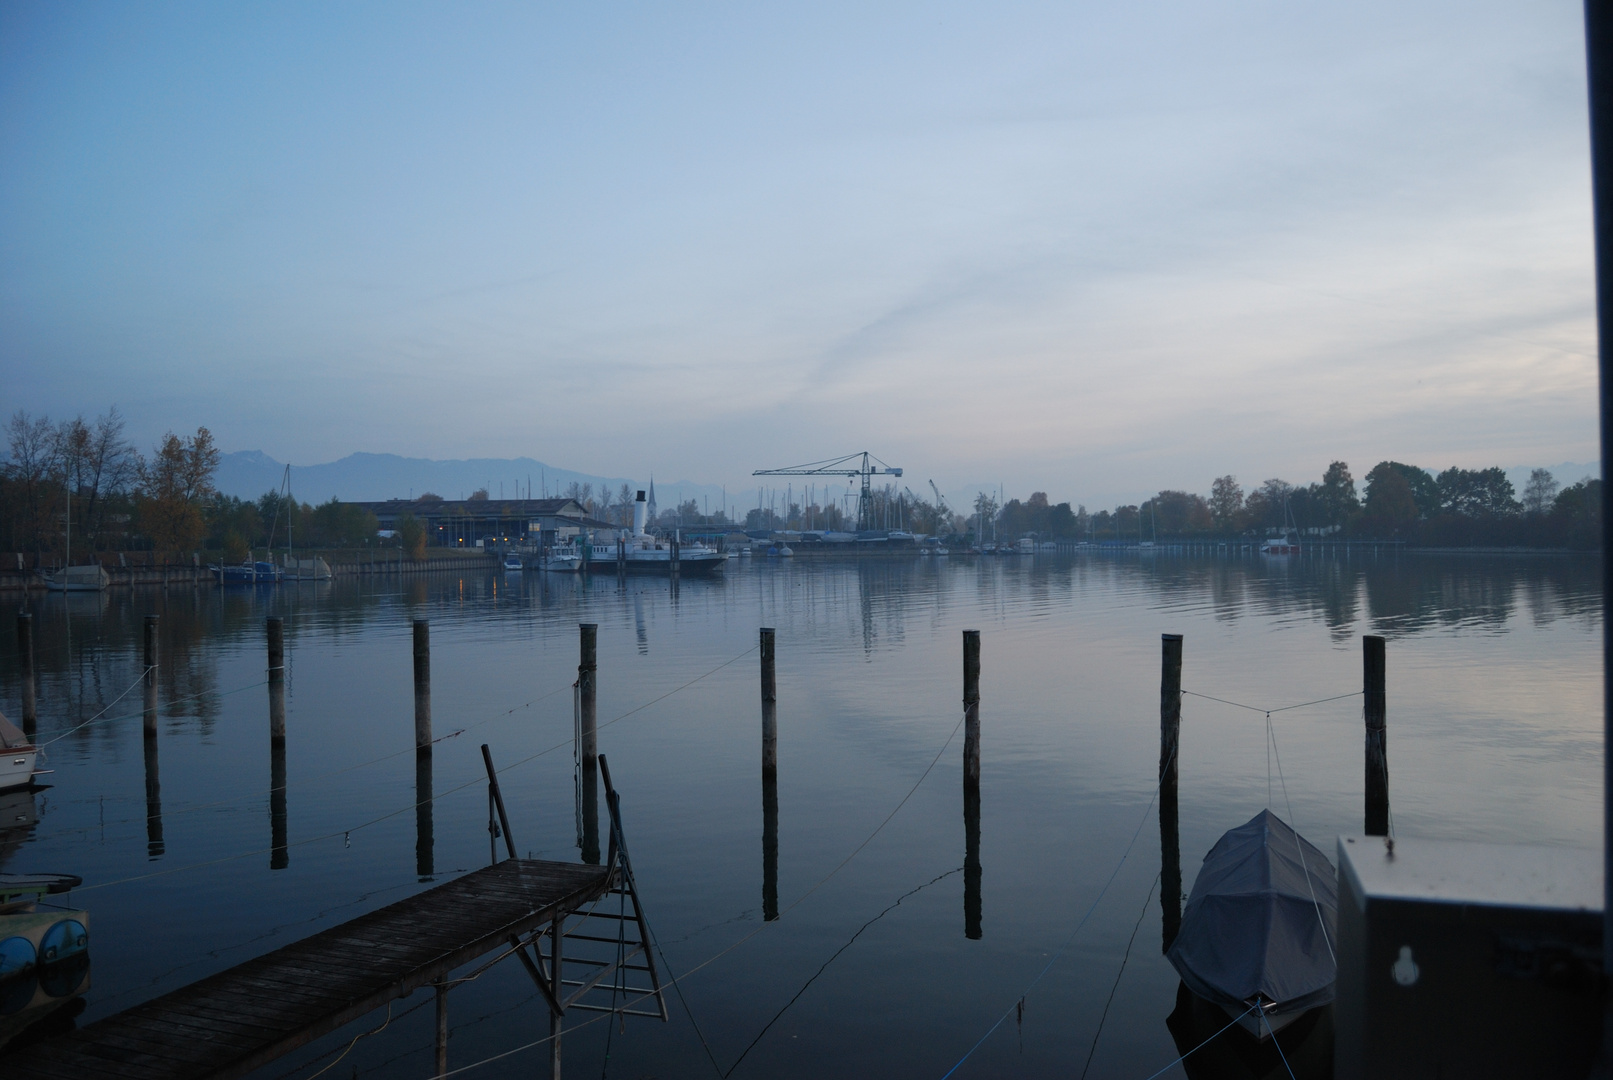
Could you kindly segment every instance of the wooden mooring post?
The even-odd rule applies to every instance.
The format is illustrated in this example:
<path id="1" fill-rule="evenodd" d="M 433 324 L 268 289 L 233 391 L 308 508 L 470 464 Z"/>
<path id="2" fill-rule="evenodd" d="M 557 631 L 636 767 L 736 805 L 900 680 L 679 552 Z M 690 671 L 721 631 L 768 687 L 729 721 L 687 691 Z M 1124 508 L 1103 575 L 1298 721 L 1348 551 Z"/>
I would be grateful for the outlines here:
<path id="1" fill-rule="evenodd" d="M 965 712 L 965 734 L 963 768 L 964 789 L 978 789 L 980 777 L 980 721 L 979 717 L 980 631 L 965 629 L 963 633 L 963 700 Z"/>
<path id="2" fill-rule="evenodd" d="M 580 772 L 578 778 L 583 827 L 581 851 L 583 862 L 590 865 L 598 865 L 600 860 L 598 826 L 597 662 L 597 623 L 579 624 L 578 719 L 577 731 Z"/>
<path id="3" fill-rule="evenodd" d="M 413 662 L 415 739 L 417 751 L 424 750 L 429 751 L 432 741 L 429 622 L 425 620 L 415 620 L 413 624 Z"/>
<path id="4" fill-rule="evenodd" d="M 764 627 L 759 631 L 761 666 L 760 680 L 762 705 L 763 876 L 763 921 L 774 921 L 779 917 L 778 900 L 778 822 L 776 685 L 775 662 L 775 629 Z"/>
<path id="5" fill-rule="evenodd" d="M 17 616 L 17 638 L 22 686 L 22 724 L 25 735 L 32 741 L 37 729 L 37 712 L 33 638 L 33 621 L 31 613 L 22 613 Z"/>
<path id="6" fill-rule="evenodd" d="M 270 870 L 279 870 L 289 867 L 289 848 L 287 832 L 287 794 L 283 618 L 271 617 L 266 620 L 270 730 L 271 776 L 270 801 L 271 835 Z"/>
<path id="7" fill-rule="evenodd" d="M 143 729 L 147 738 L 154 738 L 157 733 L 158 689 L 158 615 L 148 613 L 144 620 L 144 704 Z"/>
<path id="8" fill-rule="evenodd" d="M 1178 933 L 1181 922 L 1182 880 L 1180 862 L 1178 787 L 1178 766 L 1183 638 L 1177 634 L 1163 634 L 1162 639 L 1162 657 L 1160 703 L 1159 817 L 1161 843 L 1162 952 L 1168 951 Z"/>
<path id="9" fill-rule="evenodd" d="M 982 938 L 982 906 L 981 889 L 983 872 L 980 860 L 980 720 L 979 716 L 980 634 L 979 630 L 963 630 L 963 688 L 965 740 L 963 754 L 963 772 L 965 835 L 964 894 L 965 934 L 970 941 Z"/>
<path id="10" fill-rule="evenodd" d="M 143 754 L 148 836 L 148 857 L 157 858 L 165 853 L 161 808 L 158 734 L 158 615 L 145 615 L 144 626 L 144 662 Z"/>
<path id="11" fill-rule="evenodd" d="M 266 620 L 267 652 L 267 677 L 270 707 L 270 732 L 271 740 L 281 741 L 285 740 L 285 704 L 283 618 L 271 617 Z"/>
<path id="12" fill-rule="evenodd" d="M 1363 639 L 1364 708 L 1365 726 L 1365 833 L 1370 836 L 1388 836 L 1389 798 L 1386 747 L 1386 663 L 1385 640 L 1382 636 L 1366 635 Z"/>

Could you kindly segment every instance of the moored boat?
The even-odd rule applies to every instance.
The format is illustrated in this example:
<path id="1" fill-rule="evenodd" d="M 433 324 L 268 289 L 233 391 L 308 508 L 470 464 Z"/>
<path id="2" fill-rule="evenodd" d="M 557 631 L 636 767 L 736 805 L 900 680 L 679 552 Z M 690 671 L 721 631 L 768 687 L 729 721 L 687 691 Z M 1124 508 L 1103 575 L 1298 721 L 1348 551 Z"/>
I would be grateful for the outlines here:
<path id="1" fill-rule="evenodd" d="M 680 543 L 671 539 L 654 537 L 645 531 L 647 512 L 645 493 L 639 490 L 634 506 L 633 532 L 616 543 L 580 544 L 587 557 L 583 569 L 596 569 L 600 572 L 611 572 L 620 560 L 628 572 L 653 572 L 670 574 L 674 543 L 677 547 L 677 562 L 680 575 L 712 574 L 722 569 L 727 561 L 721 552 L 700 542 Z"/>
<path id="2" fill-rule="evenodd" d="M 0 760 L 0 791 L 25 787 L 31 784 L 35 774 L 39 749 L 27 735 L 0 713 Z"/>
<path id="3" fill-rule="evenodd" d="M 1337 910 L 1336 873 L 1329 859 L 1269 810 L 1263 810 L 1246 823 L 1225 833 L 1206 856 L 1183 913 L 1180 929 L 1166 955 L 1192 993 L 1221 1008 L 1251 1034 L 1263 1040 L 1309 1011 L 1333 1001 L 1337 968 L 1332 943 L 1336 935 Z"/>
<path id="4" fill-rule="evenodd" d="M 520 556 L 513 552 L 507 552 L 504 556 L 502 562 L 502 568 L 507 572 L 519 572 L 523 570 L 523 564 Z"/>
<path id="5" fill-rule="evenodd" d="M 99 564 L 89 565 L 66 566 L 50 574 L 45 575 L 45 583 L 47 590 L 61 592 L 97 592 L 105 590 L 109 583 L 109 576 Z"/>

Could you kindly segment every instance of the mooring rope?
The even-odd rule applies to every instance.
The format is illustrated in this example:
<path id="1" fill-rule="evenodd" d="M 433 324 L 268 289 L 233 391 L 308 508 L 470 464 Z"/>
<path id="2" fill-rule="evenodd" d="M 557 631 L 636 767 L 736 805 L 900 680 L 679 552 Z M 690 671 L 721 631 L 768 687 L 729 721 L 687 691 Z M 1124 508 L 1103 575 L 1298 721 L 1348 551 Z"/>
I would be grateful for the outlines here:
<path id="1" fill-rule="evenodd" d="M 1100 1018 L 1080 1079 L 1085 1080 L 1094 1057 L 1106 1019 L 1121 980 L 1142 921 L 1146 916 L 1148 907 L 1154 893 L 1154 889 L 1162 883 L 1162 872 L 1157 874 L 1146 895 L 1143 904 L 1123 955 L 1120 967 Z"/>
<path id="2" fill-rule="evenodd" d="M 135 681 L 91 718 L 77 725 L 62 732 L 55 737 L 37 745 L 39 749 L 43 749 L 78 730 L 97 721 L 119 701 L 130 693 L 133 689 L 141 684 L 149 673 L 154 670 L 154 666 L 147 666 L 142 669 L 140 674 Z"/>
<path id="3" fill-rule="evenodd" d="M 1252 1006 L 1202 1042 L 1144 1080 L 1155 1080 L 1206 1046 L 1239 1022 L 1251 1012 L 1255 1011 L 1258 1006 Z"/>
<path id="4" fill-rule="evenodd" d="M 1176 754 L 1175 747 L 1161 769 L 1161 779 L 1155 786 L 1138 826 L 1111 874 L 1093 901 L 1069 935 L 1025 989 L 986 1032 L 940 1079 L 947 1080 L 980 1048 L 1025 998 L 1064 953 L 1100 903 L 1124 866 L 1157 801 L 1163 776 L 1173 762 Z"/>
<path id="5" fill-rule="evenodd" d="M 1315 891 L 1313 882 L 1304 851 L 1305 842 L 1299 833 L 1288 794 L 1280 760 L 1280 751 L 1277 747 L 1274 730 L 1268 718 L 1267 724 L 1270 743 L 1276 759 L 1279 780 L 1281 784 L 1289 817 L 1288 824 L 1295 837 L 1296 845 L 1322 935 L 1336 970 L 1337 963 L 1335 955 Z"/>
<path id="6" fill-rule="evenodd" d="M 282 845 L 275 845 L 203 861 L 79 887 L 79 891 L 87 891 L 166 876 L 192 869 L 198 869 L 319 842 L 337 837 L 349 837 L 354 833 L 485 782 L 485 773 L 399 808 L 354 825 Z M 627 718 L 695 684 L 738 661 L 760 646 L 753 646 L 744 652 L 677 687 L 621 714 L 598 727 L 602 729 Z M 570 745 L 572 740 L 564 740 L 495 771 L 501 775 Z"/>
<path id="7" fill-rule="evenodd" d="M 776 922 L 803 902 L 837 874 L 876 837 L 910 799 L 931 772 L 962 727 L 964 718 L 960 717 L 949 737 L 914 784 L 893 809 L 858 846 L 826 875 L 788 906 L 780 910 Z M 770 923 L 764 922 L 754 930 L 679 975 L 674 976 L 651 929 L 652 944 L 661 955 L 668 977 L 662 985 L 662 992 L 669 986 L 681 992 L 681 983 L 694 973 L 708 966 L 762 932 Z M 546 1036 L 441 1074 L 434 1074 L 434 1080 L 445 1080 L 548 1043 L 554 1036 Z M 623 1002 L 623 1008 L 628 1008 L 656 995 L 653 990 Z M 609 1018 L 612 1014 L 603 1014 L 583 1022 L 570 1030 L 574 1031 Z M 712 1064 L 721 1075 L 713 1056 Z M 708 1057 L 712 1053 L 707 1045 Z"/>
<path id="8" fill-rule="evenodd" d="M 1275 714 L 1362 695 L 1365 691 L 1357 691 L 1285 706 L 1269 708 L 1250 705 L 1215 696 L 1184 690 L 1180 690 L 1182 695 L 1214 701 L 1247 710 L 1262 713 L 1268 716 Z"/>

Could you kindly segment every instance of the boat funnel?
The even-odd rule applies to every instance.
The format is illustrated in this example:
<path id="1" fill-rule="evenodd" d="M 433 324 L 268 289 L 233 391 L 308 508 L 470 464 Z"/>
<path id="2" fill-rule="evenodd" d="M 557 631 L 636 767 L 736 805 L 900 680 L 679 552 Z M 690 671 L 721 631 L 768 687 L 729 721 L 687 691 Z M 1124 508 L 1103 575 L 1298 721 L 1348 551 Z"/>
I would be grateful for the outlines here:
<path id="1" fill-rule="evenodd" d="M 644 535 L 646 520 L 646 498 L 644 490 L 638 490 L 634 505 L 633 528 L 635 538 Z"/>

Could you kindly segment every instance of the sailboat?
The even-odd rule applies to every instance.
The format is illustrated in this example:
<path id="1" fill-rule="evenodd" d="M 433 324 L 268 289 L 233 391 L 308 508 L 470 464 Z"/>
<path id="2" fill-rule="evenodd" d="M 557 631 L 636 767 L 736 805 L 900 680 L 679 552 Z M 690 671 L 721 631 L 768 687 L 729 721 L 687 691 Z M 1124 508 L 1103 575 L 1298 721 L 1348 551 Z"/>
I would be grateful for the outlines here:
<path id="1" fill-rule="evenodd" d="M 269 542 L 271 546 L 280 507 L 286 507 L 288 515 L 287 534 L 287 545 L 282 561 L 281 580 L 292 582 L 331 580 L 332 574 L 329 565 L 317 555 L 310 559 L 294 559 L 292 553 L 292 532 L 296 503 L 290 488 L 290 465 L 286 464 L 275 518 L 271 523 Z"/>
<path id="2" fill-rule="evenodd" d="M 109 576 L 97 562 L 75 567 L 71 563 L 71 484 L 66 487 L 66 535 L 64 565 L 59 571 L 45 575 L 46 590 L 63 592 L 100 591 L 106 589 L 109 583 Z"/>

